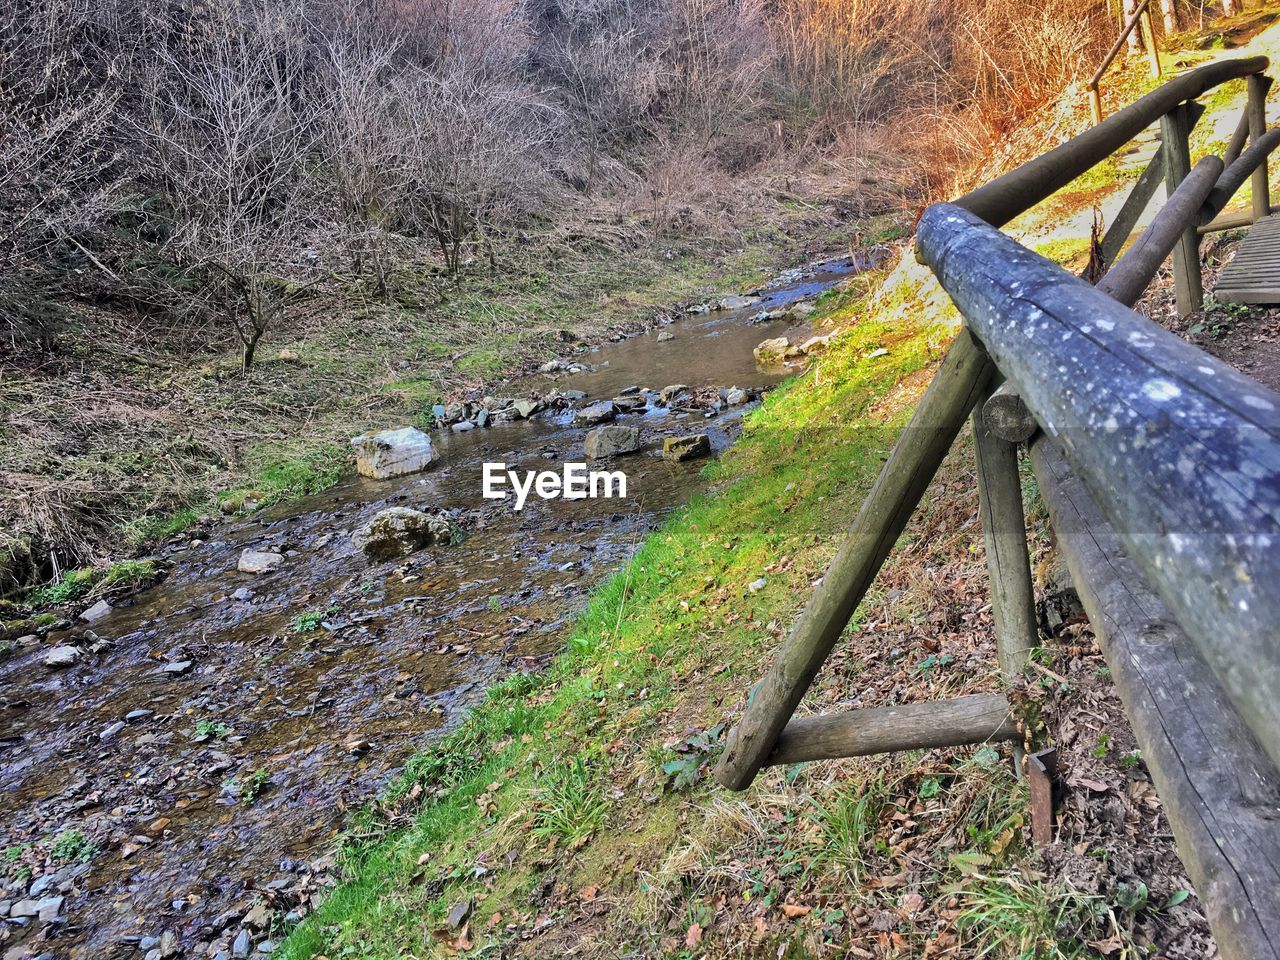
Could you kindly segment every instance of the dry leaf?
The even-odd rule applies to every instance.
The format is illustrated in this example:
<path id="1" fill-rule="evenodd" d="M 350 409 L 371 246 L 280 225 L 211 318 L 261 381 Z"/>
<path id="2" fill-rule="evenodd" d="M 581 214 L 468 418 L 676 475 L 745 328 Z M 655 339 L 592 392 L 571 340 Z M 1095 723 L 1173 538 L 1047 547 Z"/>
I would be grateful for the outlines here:
<path id="1" fill-rule="evenodd" d="M 579 892 L 580 897 L 583 901 L 588 902 L 592 901 L 597 898 L 599 887 L 594 885 L 583 887 Z"/>
<path id="2" fill-rule="evenodd" d="M 811 911 L 811 907 L 787 903 L 783 903 L 782 908 L 785 915 L 791 919 L 796 919 L 808 915 Z"/>
<path id="3" fill-rule="evenodd" d="M 700 924 L 694 923 L 688 929 L 686 933 L 685 942 L 686 947 L 690 948 L 698 946 L 701 942 L 703 934 L 703 929 Z"/>

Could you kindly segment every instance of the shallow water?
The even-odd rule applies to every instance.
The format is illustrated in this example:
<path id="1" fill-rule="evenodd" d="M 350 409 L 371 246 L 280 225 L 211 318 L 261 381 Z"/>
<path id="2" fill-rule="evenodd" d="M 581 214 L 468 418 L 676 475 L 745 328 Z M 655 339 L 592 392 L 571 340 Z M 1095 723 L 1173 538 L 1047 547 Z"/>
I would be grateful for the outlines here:
<path id="1" fill-rule="evenodd" d="M 352 477 L 322 494 L 221 525 L 208 542 L 166 550 L 167 579 L 89 628 L 109 644 L 60 673 L 42 666 L 43 649 L 17 655 L 0 665 L 0 848 L 79 828 L 101 848 L 88 865 L 66 868 L 37 898 L 66 893 L 58 921 L 0 922 L 17 957 L 49 951 L 51 957 L 141 957 L 139 939 L 169 933 L 177 956 L 202 956 L 224 946 L 256 898 L 282 911 L 314 891 L 346 812 L 371 798 L 413 753 L 460 719 L 489 683 L 516 670 L 537 670 L 565 642 L 560 628 L 664 516 L 702 489 L 701 462 L 670 464 L 656 455 L 664 436 L 707 432 L 718 451 L 733 441 L 744 407 L 710 415 L 652 407 L 616 422 L 641 426 L 647 450 L 609 465 L 628 473 L 627 499 L 528 501 L 523 511 L 481 497 L 481 464 L 498 460 L 519 471 L 551 469 L 582 459 L 585 428 L 572 423 L 572 411 L 461 433 L 437 433 L 441 464 L 425 474 L 381 482 Z M 631 386 L 769 387 L 794 369 L 758 370 L 751 349 L 762 340 L 786 333 L 797 343 L 808 331 L 786 320 L 749 323 L 761 311 L 812 295 L 857 269 L 850 261 L 834 261 L 764 291 L 763 302 L 743 310 L 695 316 L 590 353 L 593 373 L 525 378 L 493 390 L 503 396 L 572 388 L 604 400 Z M 390 504 L 451 510 L 467 537 L 458 545 L 422 551 L 400 562 L 371 564 L 350 545 L 352 530 Z M 238 555 L 244 547 L 281 549 L 288 559 L 278 572 L 255 576 L 236 572 Z M 294 617 L 323 611 L 322 627 L 295 633 Z M 226 736 L 196 737 L 199 721 L 226 725 Z M 0 892 L 0 901 L 30 897 L 25 883 Z M 139 709 L 153 711 L 107 736 L 112 726 Z M 264 783 L 250 803 L 243 795 L 259 770 Z M 47 645 L 85 634 L 84 626 L 50 637 Z M 165 672 L 164 665 L 190 661 L 187 672 Z M 255 593 L 247 602 L 231 597 L 242 586 Z"/>

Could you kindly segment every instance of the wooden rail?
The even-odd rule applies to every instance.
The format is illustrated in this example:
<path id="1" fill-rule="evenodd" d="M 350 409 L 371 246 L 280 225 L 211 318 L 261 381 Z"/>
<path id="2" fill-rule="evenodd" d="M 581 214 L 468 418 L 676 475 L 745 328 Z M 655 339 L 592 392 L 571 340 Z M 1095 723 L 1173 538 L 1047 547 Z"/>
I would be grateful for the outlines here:
<path id="1" fill-rule="evenodd" d="M 1280 957 L 1280 737 L 1280 482 L 1280 396 L 1129 310 L 1171 253 L 1180 308 L 1200 305 L 1198 237 L 1249 177 L 1254 180 L 1253 220 L 1270 204 L 1258 186 L 1280 137 L 1261 123 L 1267 61 L 1255 58 L 1218 62 L 1180 76 L 1067 143 L 957 200 L 925 211 L 917 235 L 917 251 L 959 307 L 965 322 L 811 599 L 727 739 L 715 775 L 726 786 L 743 790 L 764 765 L 1030 736 L 1016 710 L 999 694 L 799 718 L 792 715 L 909 519 L 971 410 L 999 665 L 1006 680 L 1021 674 L 1036 636 L 1016 445 L 1028 440 L 1059 539 L 1082 594 L 1224 958 Z M 1102 160 L 1155 120 L 1162 123 L 1162 146 L 1102 243 L 1108 271 L 1093 287 L 1004 236 L 996 229 Z M 1201 111 L 1192 100 L 1211 87 L 1237 77 L 1250 77 L 1249 107 L 1224 156 L 1190 162 L 1189 133 Z M 1124 256 L 1119 252 L 1162 179 L 1169 199 Z M 1041 815 L 1031 833 L 1046 843 L 1052 827 Z"/>

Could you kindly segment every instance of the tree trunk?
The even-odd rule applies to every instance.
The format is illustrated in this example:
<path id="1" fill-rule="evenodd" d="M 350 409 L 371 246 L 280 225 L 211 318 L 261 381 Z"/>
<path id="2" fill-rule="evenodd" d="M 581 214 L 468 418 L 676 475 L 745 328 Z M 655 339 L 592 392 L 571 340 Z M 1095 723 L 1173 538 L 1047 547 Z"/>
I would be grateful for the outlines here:
<path id="1" fill-rule="evenodd" d="M 1180 31 L 1181 27 L 1177 5 L 1177 0 L 1161 0 L 1161 9 L 1163 24 L 1163 29 L 1166 36 L 1171 35 Z"/>
<path id="2" fill-rule="evenodd" d="M 1239 6 L 1236 0 L 1223 0 L 1222 6 L 1224 16 L 1234 16 L 1239 10 Z"/>
<path id="3" fill-rule="evenodd" d="M 1140 30 L 1136 28 L 1129 33 L 1127 40 L 1127 44 L 1128 48 L 1131 53 L 1137 53 L 1141 51 L 1142 47 L 1140 36 Z M 1123 0 L 1124 23 L 1128 23 L 1133 17 L 1137 9 L 1138 4 L 1138 0 Z M 1230 2 L 1230 0 L 1224 0 L 1224 2 Z"/>

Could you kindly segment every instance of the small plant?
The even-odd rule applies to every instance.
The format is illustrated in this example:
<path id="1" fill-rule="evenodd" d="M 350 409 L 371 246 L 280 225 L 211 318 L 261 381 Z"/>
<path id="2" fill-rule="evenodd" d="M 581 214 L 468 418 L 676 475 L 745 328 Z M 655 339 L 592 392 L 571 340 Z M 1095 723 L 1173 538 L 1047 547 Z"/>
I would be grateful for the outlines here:
<path id="1" fill-rule="evenodd" d="M 91 568 L 67 571 L 60 581 L 33 588 L 26 596 L 26 601 L 33 606 L 57 605 L 71 602 L 87 594 L 99 577 L 98 572 Z"/>
<path id="2" fill-rule="evenodd" d="M 974 934 L 974 944 L 982 947 L 975 957 L 984 958 L 1000 950 L 1000 956 L 1025 960 L 1070 960 L 1088 955 L 1086 945 L 1095 916 L 1095 899 L 1068 889 L 1054 889 L 1013 876 L 989 880 L 975 888 L 961 891 L 963 907 L 956 921 L 959 930 Z"/>
<path id="3" fill-rule="evenodd" d="M 1094 757 L 1098 758 L 1102 758 L 1106 756 L 1109 750 L 1111 738 L 1109 734 L 1103 733 L 1097 739 L 1094 747 L 1091 752 Z"/>
<path id="4" fill-rule="evenodd" d="M 1142 758 L 1141 751 L 1136 749 L 1127 753 L 1122 757 L 1121 762 L 1122 767 L 1126 769 L 1134 769 L 1140 765 Z"/>
<path id="5" fill-rule="evenodd" d="M 725 728 L 725 724 L 721 723 L 707 730 L 698 732 L 686 738 L 669 749 L 677 755 L 673 758 L 666 760 L 661 767 L 665 787 L 678 792 L 692 787 L 698 782 L 706 768 Z"/>
<path id="6" fill-rule="evenodd" d="M 490 612 L 497 614 L 501 613 L 503 608 L 500 596 L 495 595 L 491 595 L 488 599 L 487 605 Z"/>
<path id="7" fill-rule="evenodd" d="M 923 800 L 927 800 L 936 796 L 941 790 L 941 780 L 937 777 L 929 777 L 921 781 L 918 791 L 919 798 Z"/>
<path id="8" fill-rule="evenodd" d="M 26 850 L 29 849 L 30 844 L 15 844 L 6 848 L 3 855 L 3 862 L 6 864 L 11 864 L 18 861 Z"/>
<path id="9" fill-rule="evenodd" d="M 572 765 L 565 764 L 550 773 L 548 785 L 538 792 L 538 807 L 533 834 L 544 839 L 560 839 L 575 847 L 583 846 L 604 823 L 607 812 L 607 804 L 598 786 L 593 783 L 588 769 L 582 758 L 578 756 Z"/>
<path id="10" fill-rule="evenodd" d="M 875 835 L 888 798 L 888 791 L 883 781 L 878 778 L 865 784 L 859 794 L 841 796 L 829 807 L 812 800 L 817 813 L 820 830 L 820 843 L 813 856 L 813 863 L 832 866 L 846 873 L 853 882 L 858 882 L 867 864 L 867 849 Z"/>
<path id="11" fill-rule="evenodd" d="M 246 805 L 252 805 L 261 795 L 270 782 L 269 773 L 263 768 L 258 768 L 243 778 L 233 777 L 223 780 L 223 791 L 227 794 L 235 797 L 242 803 Z"/>
<path id="12" fill-rule="evenodd" d="M 229 729 L 225 723 L 215 721 L 203 720 L 199 720 L 196 724 L 195 737 L 205 739 L 225 739 L 229 734 Z"/>
<path id="13" fill-rule="evenodd" d="M 1145 883 L 1141 882 L 1135 885 L 1124 883 L 1118 884 L 1114 892 L 1113 904 L 1123 914 L 1135 915 L 1147 907 L 1149 900 L 1149 891 Z"/>
<path id="14" fill-rule="evenodd" d="M 334 604 L 322 610 L 309 611 L 298 615 L 291 622 L 291 629 L 293 633 L 300 634 L 313 632 L 319 629 L 327 618 L 337 613 L 339 608 Z"/>
<path id="15" fill-rule="evenodd" d="M 87 863 L 97 852 L 97 848 L 80 830 L 70 830 L 59 834 L 51 844 L 50 855 L 55 862 L 64 863 Z"/>
<path id="16" fill-rule="evenodd" d="M 915 666 L 915 671 L 920 673 L 925 679 L 929 678 L 933 670 L 945 667 L 954 662 L 955 657 L 949 654 L 935 655 L 932 654 Z"/>

